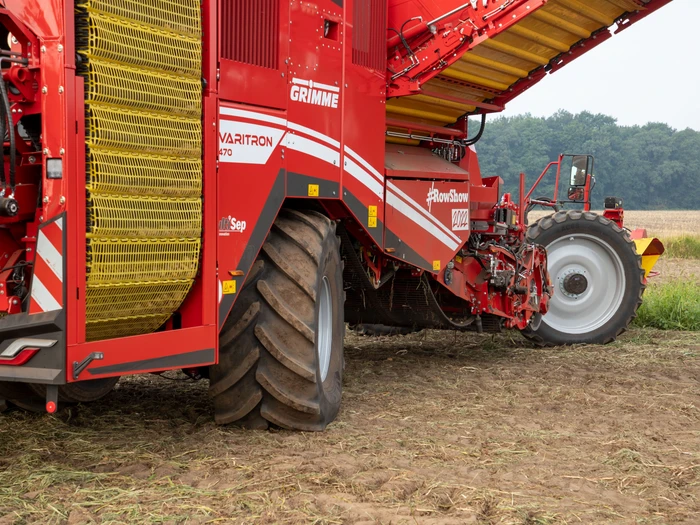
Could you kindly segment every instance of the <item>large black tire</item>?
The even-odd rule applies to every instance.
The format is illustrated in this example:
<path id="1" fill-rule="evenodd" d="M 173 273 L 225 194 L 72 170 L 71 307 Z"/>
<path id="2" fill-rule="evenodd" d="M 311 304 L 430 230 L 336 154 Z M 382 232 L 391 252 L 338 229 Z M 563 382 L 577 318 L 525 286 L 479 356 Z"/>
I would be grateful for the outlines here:
<path id="1" fill-rule="evenodd" d="M 367 336 L 374 336 L 376 337 L 383 336 L 408 335 L 420 331 L 420 329 L 411 327 L 403 327 L 389 326 L 381 324 L 358 324 L 356 325 L 351 325 L 350 329 L 358 335 Z"/>
<path id="2" fill-rule="evenodd" d="M 527 241 L 539 244 L 550 250 L 567 250 L 574 259 L 578 250 L 582 269 L 587 265 L 585 256 L 588 252 L 582 247 L 583 243 L 600 244 L 601 254 L 609 254 L 611 268 L 625 279 L 616 279 L 618 293 L 607 307 L 605 301 L 592 301 L 585 295 L 612 285 L 612 278 L 594 280 L 592 272 L 582 278 L 576 274 L 577 281 L 565 281 L 579 270 L 556 271 L 567 266 L 563 263 L 560 269 L 550 256 L 549 267 L 554 295 L 550 304 L 550 314 L 544 316 L 536 329 L 528 328 L 522 332 L 524 336 L 539 345 L 606 344 L 613 341 L 628 328 L 641 304 L 645 285 L 644 271 L 641 266 L 641 259 L 627 233 L 610 220 L 591 212 L 573 211 L 562 211 L 540 219 L 528 229 Z M 555 305 L 581 299 L 582 308 L 577 312 L 581 319 L 592 313 L 593 319 L 601 311 L 598 323 L 591 323 L 591 330 L 582 332 L 583 327 L 574 327 L 578 318 L 570 316 L 565 323 L 559 321 L 564 317 L 559 313 L 567 311 L 562 307 L 557 313 L 557 321 L 552 321 Z M 579 265 L 570 262 L 571 267 Z M 546 321 L 550 315 L 550 324 Z"/>
<path id="3" fill-rule="evenodd" d="M 46 400 L 46 389 L 45 385 L 8 382 L 0 382 L 0 397 L 11 404 L 28 411 L 38 413 L 45 412 Z M 59 386 L 59 406 L 64 403 L 66 404 L 87 403 L 96 401 L 104 397 L 111 392 L 120 378 L 110 378 L 85 381 Z"/>
<path id="4" fill-rule="evenodd" d="M 336 224 L 319 213 L 283 210 L 274 225 L 221 333 L 219 364 L 210 368 L 210 394 L 214 399 L 215 419 L 218 424 L 234 423 L 247 428 L 264 429 L 271 425 L 293 430 L 322 431 L 338 415 L 342 390 L 344 325 L 344 297 L 339 238 L 335 235 Z M 330 354 L 327 366 L 323 366 L 318 348 L 327 348 Z"/>

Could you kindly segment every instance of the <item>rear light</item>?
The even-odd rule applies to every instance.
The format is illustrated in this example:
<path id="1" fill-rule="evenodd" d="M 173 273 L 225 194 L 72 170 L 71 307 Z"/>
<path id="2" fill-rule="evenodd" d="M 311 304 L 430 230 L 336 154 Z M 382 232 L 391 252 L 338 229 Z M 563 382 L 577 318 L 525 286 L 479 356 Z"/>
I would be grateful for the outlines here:
<path id="1" fill-rule="evenodd" d="M 20 352 L 17 356 L 11 359 L 0 359 L 0 366 L 19 366 L 23 365 L 29 361 L 39 350 L 38 348 L 26 348 Z"/>

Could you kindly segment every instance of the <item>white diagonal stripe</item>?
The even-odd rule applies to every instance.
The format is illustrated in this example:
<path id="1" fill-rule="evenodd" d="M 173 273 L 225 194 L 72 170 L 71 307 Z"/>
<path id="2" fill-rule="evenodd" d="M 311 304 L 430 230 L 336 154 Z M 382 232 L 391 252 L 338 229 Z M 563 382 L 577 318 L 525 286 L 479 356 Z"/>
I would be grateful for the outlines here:
<path id="1" fill-rule="evenodd" d="M 61 282 L 63 282 L 63 260 L 62 256 L 59 252 L 48 239 L 46 235 L 41 231 L 38 238 L 36 252 L 40 258 L 44 260 Z"/>
<path id="2" fill-rule="evenodd" d="M 324 142 L 336 148 L 340 148 L 340 143 L 336 140 L 330 137 L 310 128 L 291 122 L 289 122 L 288 125 L 289 129 L 301 132 Z"/>
<path id="3" fill-rule="evenodd" d="M 462 244 L 461 241 L 458 243 L 448 236 L 425 217 L 415 211 L 416 210 L 407 204 L 391 191 L 387 191 L 387 204 L 397 210 L 423 229 L 427 231 L 450 249 L 454 251 Z"/>
<path id="4" fill-rule="evenodd" d="M 346 155 L 350 155 L 375 177 L 382 183 L 385 177 L 373 167 L 364 159 L 350 148 L 348 146 L 344 146 L 344 150 Z"/>
<path id="5" fill-rule="evenodd" d="M 244 118 L 271 123 L 283 126 L 287 126 L 287 120 L 279 117 L 276 117 L 260 113 L 230 108 L 220 107 L 220 114 L 224 115 Z"/>
<path id="6" fill-rule="evenodd" d="M 449 229 L 436 218 L 422 207 L 409 196 L 406 194 L 394 184 L 390 182 L 387 182 L 387 186 L 403 199 L 411 206 L 417 209 L 418 211 L 435 225 L 457 242 L 461 244 L 463 241 Z"/>
<path id="7" fill-rule="evenodd" d="M 61 217 L 62 218 L 58 218 L 55 222 L 59 229 L 62 230 L 63 230 L 63 218 Z"/>
<path id="8" fill-rule="evenodd" d="M 31 296 L 44 312 L 52 311 L 61 309 L 61 306 L 51 294 L 41 281 L 39 279 L 35 274 L 32 281 L 32 289 Z"/>
<path id="9" fill-rule="evenodd" d="M 384 186 L 370 175 L 349 157 L 346 157 L 344 162 L 345 164 L 345 171 L 373 192 L 381 199 L 383 200 Z"/>
<path id="10" fill-rule="evenodd" d="M 286 146 L 290 149 L 298 151 L 309 155 L 324 161 L 335 166 L 338 166 L 340 162 L 340 153 L 328 147 L 310 139 L 298 135 L 288 134 L 286 136 Z"/>

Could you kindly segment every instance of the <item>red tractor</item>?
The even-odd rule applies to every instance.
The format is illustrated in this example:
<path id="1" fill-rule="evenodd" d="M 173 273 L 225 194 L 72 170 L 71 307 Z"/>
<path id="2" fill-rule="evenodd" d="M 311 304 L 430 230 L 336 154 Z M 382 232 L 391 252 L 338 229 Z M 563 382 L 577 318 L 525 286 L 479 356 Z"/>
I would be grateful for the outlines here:
<path id="1" fill-rule="evenodd" d="M 0 124 L 4 138 L 0 218 L 0 396 L 6 404 L 53 413 L 61 403 L 94 402 L 110 392 L 120 376 L 177 369 L 209 380 L 217 422 L 260 428 L 271 426 L 320 431 L 337 416 L 341 398 L 345 323 L 479 331 L 516 329 L 542 344 L 611 341 L 630 324 L 644 290 L 645 270 L 616 209 L 609 218 L 586 212 L 557 213 L 526 228 L 525 208 L 554 202 L 503 193 L 499 177 L 482 177 L 474 146 L 482 134 L 486 114 L 501 111 L 508 101 L 575 58 L 669 2 L 665 0 L 430 0 L 290 0 L 0 0 Z M 592 170 L 573 157 L 571 200 L 588 202 Z M 469 133 L 468 116 L 482 115 L 481 130 Z"/>

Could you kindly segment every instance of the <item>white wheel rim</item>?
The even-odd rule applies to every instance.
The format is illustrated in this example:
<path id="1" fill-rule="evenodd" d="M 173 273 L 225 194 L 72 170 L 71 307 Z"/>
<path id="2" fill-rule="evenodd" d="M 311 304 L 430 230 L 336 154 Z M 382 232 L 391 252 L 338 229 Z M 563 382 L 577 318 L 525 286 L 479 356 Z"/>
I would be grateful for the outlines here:
<path id="1" fill-rule="evenodd" d="M 324 276 L 322 280 L 321 288 L 319 296 L 319 315 L 317 337 L 317 351 L 321 381 L 324 382 L 327 376 L 329 370 L 332 350 L 333 328 L 333 312 L 331 296 L 331 288 L 328 278 Z"/>
<path id="2" fill-rule="evenodd" d="M 549 303 L 549 310 L 543 319 L 543 323 L 560 332 L 571 334 L 580 334 L 589 333 L 605 325 L 618 310 L 624 297 L 626 282 L 622 261 L 610 245 L 598 238 L 584 234 L 571 234 L 558 239 L 547 246 L 548 258 L 548 267 L 554 290 L 553 296 Z"/>

